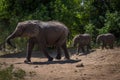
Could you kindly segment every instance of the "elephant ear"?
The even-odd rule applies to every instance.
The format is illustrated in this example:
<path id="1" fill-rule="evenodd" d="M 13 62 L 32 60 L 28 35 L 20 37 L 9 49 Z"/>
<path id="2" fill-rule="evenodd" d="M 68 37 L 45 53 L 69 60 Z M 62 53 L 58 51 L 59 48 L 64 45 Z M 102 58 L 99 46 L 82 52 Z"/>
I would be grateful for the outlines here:
<path id="1" fill-rule="evenodd" d="M 37 23 L 27 22 L 29 23 L 24 24 L 23 27 L 23 35 L 21 36 L 31 37 L 35 37 L 39 35 L 41 29 L 40 28 L 39 24 Z"/>

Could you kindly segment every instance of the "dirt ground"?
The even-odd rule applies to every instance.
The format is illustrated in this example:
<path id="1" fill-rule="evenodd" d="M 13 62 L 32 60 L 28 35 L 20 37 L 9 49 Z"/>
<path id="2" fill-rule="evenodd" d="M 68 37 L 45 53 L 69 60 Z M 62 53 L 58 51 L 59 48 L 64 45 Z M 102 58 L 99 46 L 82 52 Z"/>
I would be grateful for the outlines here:
<path id="1" fill-rule="evenodd" d="M 44 57 L 43 53 L 39 52 L 33 52 L 31 60 L 32 60 L 32 63 L 28 64 L 26 64 L 24 63 L 25 57 L 25 52 L 21 53 L 12 54 L 8 54 L 0 56 L 0 63 L 9 64 L 13 64 L 15 67 L 20 68 L 26 71 L 27 75 L 26 74 L 25 80 L 120 80 L 120 48 L 115 48 L 111 50 L 109 48 L 108 50 L 94 49 L 96 50 L 86 55 L 78 55 L 74 54 L 77 52 L 73 49 L 69 49 L 69 53 L 71 54 L 71 60 L 65 60 L 63 54 L 62 60 L 58 60 L 54 59 L 53 61 L 47 62 L 47 58 L 45 57 Z M 57 56 L 56 55 L 56 51 L 49 51 L 50 55 L 53 57 Z"/>

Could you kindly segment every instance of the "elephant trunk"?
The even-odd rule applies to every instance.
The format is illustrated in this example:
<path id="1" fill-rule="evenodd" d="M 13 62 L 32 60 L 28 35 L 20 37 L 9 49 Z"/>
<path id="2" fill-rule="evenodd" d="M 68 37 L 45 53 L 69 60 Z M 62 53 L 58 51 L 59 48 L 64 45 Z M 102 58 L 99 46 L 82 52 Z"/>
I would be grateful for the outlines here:
<path id="1" fill-rule="evenodd" d="M 97 44 L 99 44 L 99 40 L 97 38 L 96 43 Z"/>
<path id="2" fill-rule="evenodd" d="M 17 47 L 11 43 L 11 39 L 14 39 L 15 37 L 14 33 L 13 35 L 12 33 L 11 35 L 7 37 L 6 42 L 11 46 L 15 48 Z"/>
<path id="3" fill-rule="evenodd" d="M 73 43 L 73 47 L 76 47 L 78 42 L 76 41 L 78 40 L 74 40 Z"/>
<path id="4" fill-rule="evenodd" d="M 11 43 L 11 39 L 13 39 L 17 37 L 19 37 L 19 35 L 15 32 L 14 32 L 9 36 L 7 37 L 6 42 L 11 46 L 15 48 L 17 47 Z"/>
<path id="5" fill-rule="evenodd" d="M 73 43 L 73 47 L 77 46 L 75 45 L 77 44 Z"/>

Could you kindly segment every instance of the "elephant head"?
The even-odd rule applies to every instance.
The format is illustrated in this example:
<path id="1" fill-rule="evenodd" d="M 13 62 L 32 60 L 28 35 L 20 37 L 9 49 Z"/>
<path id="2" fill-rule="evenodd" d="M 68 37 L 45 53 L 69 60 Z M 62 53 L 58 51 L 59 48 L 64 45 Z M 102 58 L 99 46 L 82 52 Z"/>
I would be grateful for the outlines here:
<path id="1" fill-rule="evenodd" d="M 100 42 L 104 40 L 104 35 L 102 34 L 100 35 L 98 35 L 96 41 L 97 44 L 102 43 Z"/>
<path id="2" fill-rule="evenodd" d="M 40 28 L 39 24 L 30 22 L 31 21 L 28 21 L 24 22 L 19 22 L 16 28 L 12 34 L 7 37 L 6 42 L 11 46 L 15 48 L 15 46 L 11 43 L 11 39 L 13 39 L 17 37 L 35 37 L 39 34 L 40 30 Z"/>
<path id="3" fill-rule="evenodd" d="M 80 37 L 79 39 L 79 35 L 76 35 L 73 40 L 73 45 L 74 47 L 77 46 L 77 42 L 78 44 Z"/>

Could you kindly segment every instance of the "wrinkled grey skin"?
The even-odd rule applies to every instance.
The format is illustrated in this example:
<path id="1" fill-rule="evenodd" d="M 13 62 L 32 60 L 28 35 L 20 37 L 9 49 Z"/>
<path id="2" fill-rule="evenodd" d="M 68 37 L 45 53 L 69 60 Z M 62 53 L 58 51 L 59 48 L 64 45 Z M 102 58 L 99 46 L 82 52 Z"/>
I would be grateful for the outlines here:
<path id="1" fill-rule="evenodd" d="M 102 44 L 101 47 L 103 50 L 104 48 L 108 49 L 108 45 L 110 49 L 113 49 L 113 45 L 115 40 L 115 36 L 113 34 L 109 33 L 106 34 L 102 34 L 97 36 L 96 40 L 97 44 L 101 44 L 100 43 Z"/>
<path id="2" fill-rule="evenodd" d="M 85 47 L 88 53 L 90 48 L 91 50 L 91 45 L 90 47 L 91 42 L 91 38 L 90 34 L 84 33 L 86 34 L 80 34 L 75 36 L 73 40 L 73 45 L 74 47 L 77 46 L 77 50 L 78 54 L 77 52 L 78 55 L 80 51 L 80 48 L 84 54 L 85 50 Z"/>
<path id="3" fill-rule="evenodd" d="M 51 21 L 45 22 L 37 20 L 28 20 L 30 21 L 19 22 L 15 30 L 12 34 L 7 37 L 6 42 L 10 45 L 14 47 L 16 46 L 12 45 L 11 41 L 10 40 L 17 37 L 27 37 L 29 38 L 27 46 L 27 51 L 26 60 L 23 62 L 27 63 L 31 62 L 31 57 L 32 49 L 33 49 L 35 44 L 38 44 L 40 48 L 48 59 L 48 61 L 52 61 L 54 59 L 50 56 L 49 55 L 46 49 L 49 46 L 55 46 L 57 49 L 58 54 L 57 54 L 56 58 L 59 59 L 61 59 L 61 51 L 60 47 L 61 48 L 64 50 L 65 56 L 68 59 L 70 59 L 66 45 L 66 41 L 68 34 L 69 31 L 67 27 L 63 24 L 59 22 L 55 21 Z"/>

